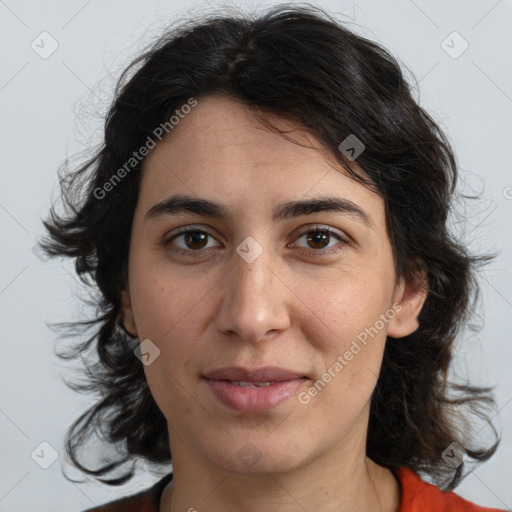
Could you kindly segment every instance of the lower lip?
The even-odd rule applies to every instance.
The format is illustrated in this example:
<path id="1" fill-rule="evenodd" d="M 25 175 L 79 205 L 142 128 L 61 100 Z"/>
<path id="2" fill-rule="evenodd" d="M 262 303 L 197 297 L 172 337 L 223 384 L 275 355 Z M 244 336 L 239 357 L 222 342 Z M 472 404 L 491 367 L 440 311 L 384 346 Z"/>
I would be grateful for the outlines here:
<path id="1" fill-rule="evenodd" d="M 252 413 L 258 413 L 275 407 L 296 393 L 304 384 L 306 378 L 301 378 L 287 381 L 276 382 L 264 387 L 242 387 L 223 380 L 217 380 L 205 379 L 216 398 L 222 403 L 228 407 L 239 412 Z"/>

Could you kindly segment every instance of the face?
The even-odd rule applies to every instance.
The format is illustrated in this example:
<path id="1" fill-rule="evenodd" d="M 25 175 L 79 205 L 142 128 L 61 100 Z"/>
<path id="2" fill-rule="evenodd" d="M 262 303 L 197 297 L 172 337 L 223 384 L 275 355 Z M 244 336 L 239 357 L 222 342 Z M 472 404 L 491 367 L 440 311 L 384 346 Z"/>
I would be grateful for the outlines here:
<path id="1" fill-rule="evenodd" d="M 129 262 L 129 286 L 122 295 L 125 328 L 144 342 L 149 355 L 144 370 L 151 393 L 168 422 L 173 462 L 186 460 L 239 473 L 288 470 L 330 457 L 355 457 L 365 446 L 370 398 L 379 373 L 386 336 L 401 337 L 415 331 L 424 296 L 395 275 L 392 250 L 386 229 L 384 200 L 347 175 L 311 136 L 281 119 L 270 118 L 300 145 L 263 127 L 250 109 L 226 98 L 206 97 L 152 150 L 145 161 L 138 202 L 134 215 Z M 178 195 L 217 203 L 217 208 L 182 201 L 181 207 L 169 198 Z M 283 207 L 287 203 L 307 201 L 308 205 Z M 317 200 L 331 198 L 322 205 Z"/>

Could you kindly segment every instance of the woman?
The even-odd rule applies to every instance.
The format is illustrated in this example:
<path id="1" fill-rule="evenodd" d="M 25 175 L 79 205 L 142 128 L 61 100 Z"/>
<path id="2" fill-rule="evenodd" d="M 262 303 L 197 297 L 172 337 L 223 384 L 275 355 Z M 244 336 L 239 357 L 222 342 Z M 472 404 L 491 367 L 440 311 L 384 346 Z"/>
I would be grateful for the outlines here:
<path id="1" fill-rule="evenodd" d="M 451 236 L 446 224 L 457 173 L 453 152 L 439 128 L 412 98 L 395 59 L 381 47 L 350 32 L 324 12 L 312 7 L 279 6 L 256 18 L 221 16 L 185 24 L 167 33 L 122 74 L 105 126 L 105 143 L 63 189 L 71 212 L 66 218 L 52 211 L 45 225 L 51 235 L 45 246 L 49 254 L 75 257 L 78 274 L 91 277 L 100 290 L 98 328 L 88 340 L 74 349 L 77 357 L 93 344 L 99 360 L 88 368 L 89 383 L 82 388 L 101 392 L 103 398 L 73 424 L 67 440 L 67 450 L 77 468 L 100 479 L 137 458 L 153 463 L 172 462 L 172 471 L 149 490 L 93 510 L 100 511 L 256 510 L 417 511 L 488 511 L 450 492 L 462 479 L 468 460 L 485 461 L 495 452 L 497 444 L 482 448 L 478 439 L 463 435 L 473 414 L 482 416 L 493 401 L 488 389 L 448 384 L 447 377 L 455 336 L 468 319 L 477 290 L 474 269 L 487 258 L 472 255 Z M 98 426 L 104 439 L 119 448 L 119 457 L 95 471 L 82 465 L 76 452 Z M 121 484 L 134 475 L 131 469 L 106 483 Z"/>

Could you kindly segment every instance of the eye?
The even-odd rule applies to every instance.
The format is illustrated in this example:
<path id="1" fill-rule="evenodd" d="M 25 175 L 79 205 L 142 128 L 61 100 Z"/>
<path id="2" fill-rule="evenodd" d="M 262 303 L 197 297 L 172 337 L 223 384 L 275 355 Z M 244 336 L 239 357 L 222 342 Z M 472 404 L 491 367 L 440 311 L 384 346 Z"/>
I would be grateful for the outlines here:
<path id="1" fill-rule="evenodd" d="M 300 233 L 297 240 L 304 238 L 311 250 L 305 251 L 308 255 L 319 256 L 335 253 L 341 250 L 344 245 L 348 244 L 348 240 L 341 234 L 334 231 L 329 226 L 316 226 Z M 338 243 L 341 247 L 334 245 L 329 246 L 330 242 L 334 242 L 333 237 L 337 239 Z M 293 247 L 298 245 L 295 242 L 287 245 L 289 247 Z M 331 248 L 331 250 L 324 250 L 327 248 Z"/>
<path id="2" fill-rule="evenodd" d="M 209 238 L 214 239 L 212 235 L 206 231 L 195 227 L 189 227 L 183 229 L 177 233 L 174 234 L 170 237 L 164 240 L 164 245 L 168 247 L 171 243 L 177 247 L 176 251 L 180 253 L 188 255 L 201 252 L 206 252 L 201 250 L 212 248 L 208 246 Z M 175 241 L 181 239 L 182 245 L 176 243 Z"/>
<path id="3" fill-rule="evenodd" d="M 346 237 L 327 226 L 316 226 L 300 232 L 296 241 L 304 238 L 309 250 L 299 251 L 309 256 L 322 256 L 338 252 L 349 243 Z M 215 240 L 213 236 L 207 231 L 198 227 L 191 226 L 182 229 L 164 240 L 164 246 L 174 245 L 173 250 L 181 254 L 196 257 L 202 256 L 215 246 L 209 245 L 210 240 Z M 304 247 L 294 242 L 287 244 L 287 248 L 296 247 Z M 331 245 L 337 240 L 337 244 Z"/>

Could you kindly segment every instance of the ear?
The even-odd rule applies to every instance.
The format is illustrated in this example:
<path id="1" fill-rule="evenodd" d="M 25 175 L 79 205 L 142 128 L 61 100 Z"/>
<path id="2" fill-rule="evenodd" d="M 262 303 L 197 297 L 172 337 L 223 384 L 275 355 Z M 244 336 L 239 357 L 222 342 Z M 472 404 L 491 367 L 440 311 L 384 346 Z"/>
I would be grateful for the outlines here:
<path id="1" fill-rule="evenodd" d="M 387 335 L 393 338 L 401 338 L 410 334 L 417 330 L 419 326 L 418 317 L 426 299 L 428 293 L 427 276 L 425 270 L 422 268 L 415 271 L 412 281 L 407 282 L 402 278 L 395 290 L 394 299 L 394 304 L 398 304 L 395 310 L 396 314 L 389 323 Z"/>
<path id="2" fill-rule="evenodd" d="M 121 303 L 122 309 L 120 314 L 121 318 L 121 323 L 129 334 L 136 338 L 138 337 L 138 332 L 134 317 L 133 310 L 132 302 L 130 297 L 129 290 L 122 290 L 121 295 Z"/>

